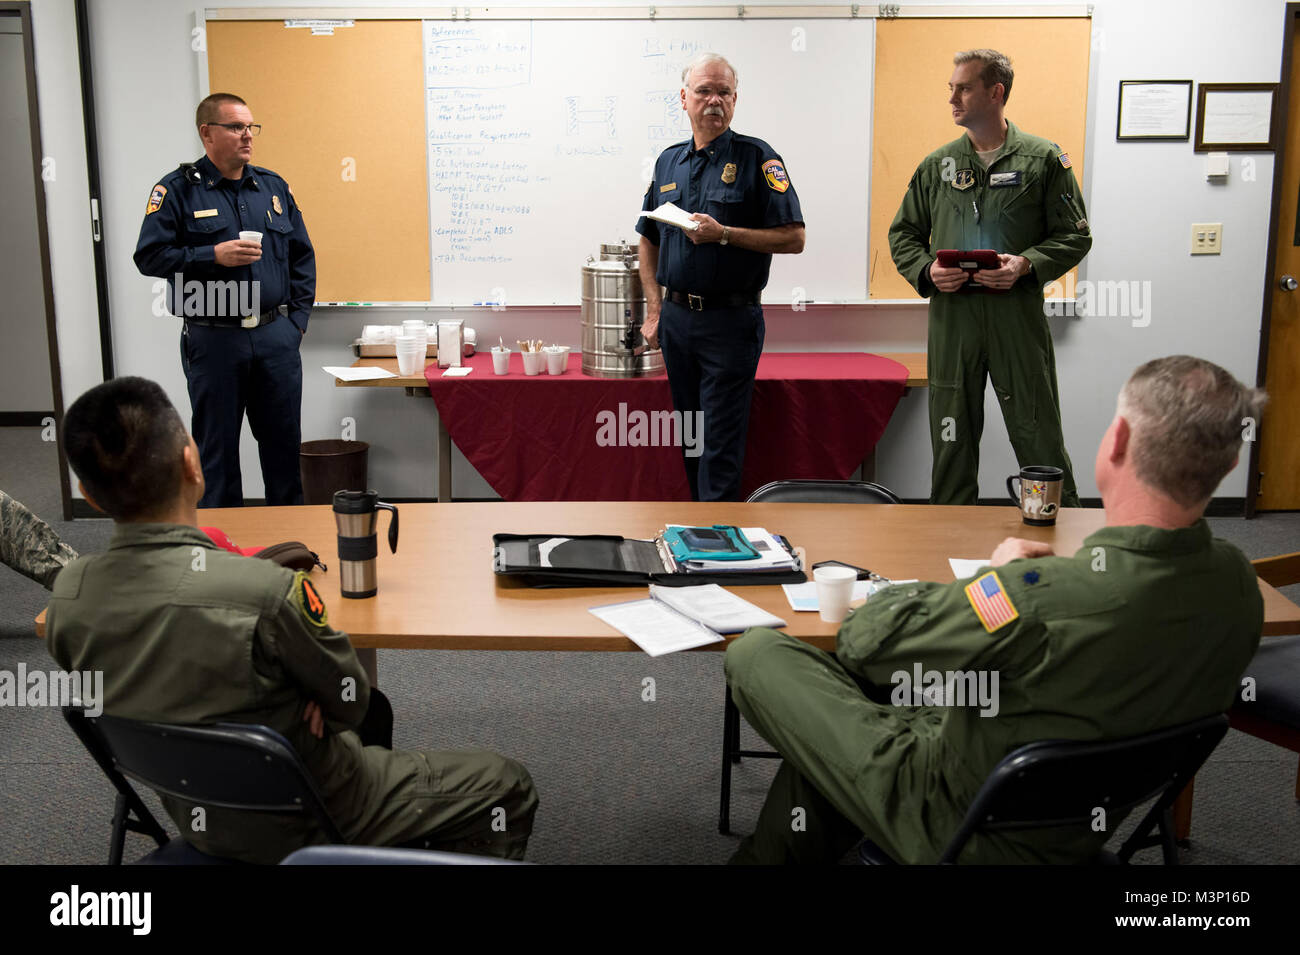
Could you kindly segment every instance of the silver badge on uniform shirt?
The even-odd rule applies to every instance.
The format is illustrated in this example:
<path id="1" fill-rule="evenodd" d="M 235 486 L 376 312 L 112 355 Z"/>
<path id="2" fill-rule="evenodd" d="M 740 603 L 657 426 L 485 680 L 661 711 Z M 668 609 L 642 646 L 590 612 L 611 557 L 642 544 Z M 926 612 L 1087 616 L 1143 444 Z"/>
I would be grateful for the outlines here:
<path id="1" fill-rule="evenodd" d="M 975 184 L 975 179 L 973 169 L 960 169 L 955 172 L 952 182 L 953 187 L 958 190 L 965 190 L 970 188 Z"/>

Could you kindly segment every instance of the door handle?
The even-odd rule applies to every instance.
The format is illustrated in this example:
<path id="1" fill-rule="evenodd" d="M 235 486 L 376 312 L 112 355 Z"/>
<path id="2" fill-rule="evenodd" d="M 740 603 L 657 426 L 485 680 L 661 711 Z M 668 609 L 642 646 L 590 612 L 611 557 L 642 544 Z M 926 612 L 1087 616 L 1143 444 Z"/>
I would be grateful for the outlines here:
<path id="1" fill-rule="evenodd" d="M 1279 286 L 1282 291 L 1290 292 L 1295 290 L 1299 284 L 1294 276 L 1284 275 L 1279 281 Z"/>

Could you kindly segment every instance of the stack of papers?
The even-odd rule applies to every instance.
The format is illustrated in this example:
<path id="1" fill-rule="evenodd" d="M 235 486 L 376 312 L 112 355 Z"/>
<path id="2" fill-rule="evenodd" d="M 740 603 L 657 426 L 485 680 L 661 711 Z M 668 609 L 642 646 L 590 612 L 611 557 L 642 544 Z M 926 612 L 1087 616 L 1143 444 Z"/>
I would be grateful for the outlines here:
<path id="1" fill-rule="evenodd" d="M 590 612 L 628 637 L 652 657 L 721 641 L 723 633 L 737 633 L 755 626 L 784 627 L 786 622 L 717 585 L 676 588 L 650 585 L 650 598 L 590 608 Z"/>
<path id="2" fill-rule="evenodd" d="M 322 366 L 322 370 L 343 381 L 354 381 L 371 380 L 396 377 L 393 373 L 383 368 L 378 367 Z"/>

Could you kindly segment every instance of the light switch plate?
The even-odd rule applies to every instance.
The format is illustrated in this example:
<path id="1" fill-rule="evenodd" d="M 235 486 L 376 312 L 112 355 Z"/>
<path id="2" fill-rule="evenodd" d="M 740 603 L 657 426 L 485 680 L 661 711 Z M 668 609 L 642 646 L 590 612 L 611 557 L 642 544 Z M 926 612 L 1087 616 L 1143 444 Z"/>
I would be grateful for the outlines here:
<path id="1" fill-rule="evenodd" d="M 1190 251 L 1192 255 L 1214 254 L 1221 254 L 1222 234 L 1222 223 L 1193 223 L 1192 227 Z"/>

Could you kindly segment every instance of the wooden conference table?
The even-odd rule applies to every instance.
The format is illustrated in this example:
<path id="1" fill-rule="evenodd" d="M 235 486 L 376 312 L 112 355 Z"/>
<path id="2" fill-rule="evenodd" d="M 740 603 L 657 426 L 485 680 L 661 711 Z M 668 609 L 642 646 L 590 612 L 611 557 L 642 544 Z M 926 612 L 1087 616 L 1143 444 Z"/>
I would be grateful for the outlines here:
<path id="1" fill-rule="evenodd" d="M 668 523 L 761 525 L 804 548 L 809 562 L 838 558 L 895 579 L 952 580 L 948 557 L 985 557 L 1008 535 L 1049 542 L 1058 554 L 1072 554 L 1105 520 L 1101 509 L 1063 509 L 1054 528 L 1024 526 L 1015 507 L 945 507 L 921 505 L 768 504 L 643 502 L 400 504 L 401 532 L 397 554 L 390 554 L 383 540 L 386 518 L 381 518 L 377 597 L 361 601 L 340 597 L 334 519 L 329 506 L 214 509 L 202 511 L 203 524 L 221 528 L 242 548 L 298 539 L 320 553 L 330 571 L 313 575 L 334 627 L 347 632 L 357 648 L 637 651 L 635 644 L 588 612 L 589 607 L 638 598 L 646 593 L 642 587 L 534 589 L 492 573 L 492 533 L 607 534 L 650 539 Z M 784 631 L 823 649 L 833 650 L 837 625 L 821 621 L 816 613 L 792 611 L 779 585 L 734 587 L 735 593 L 790 622 Z M 1266 635 L 1300 633 L 1300 608 L 1263 581 Z"/>

